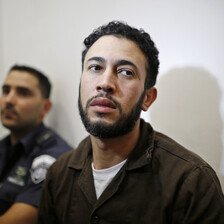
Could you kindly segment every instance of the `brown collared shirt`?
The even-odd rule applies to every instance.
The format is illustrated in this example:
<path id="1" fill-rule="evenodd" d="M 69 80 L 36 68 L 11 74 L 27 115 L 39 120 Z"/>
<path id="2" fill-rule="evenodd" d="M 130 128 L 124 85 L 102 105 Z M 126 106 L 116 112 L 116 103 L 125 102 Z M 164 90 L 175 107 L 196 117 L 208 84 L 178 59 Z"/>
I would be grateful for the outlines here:
<path id="1" fill-rule="evenodd" d="M 39 209 L 38 224 L 68 224 L 72 223 L 81 224 L 93 223 L 108 224 L 131 224 L 142 224 L 147 223 L 164 224 L 168 223 L 177 224 L 224 224 L 224 198 L 219 181 L 213 169 L 204 161 L 200 157 L 189 151 L 171 139 L 164 135 L 153 130 L 150 125 L 141 120 L 141 136 L 136 146 L 130 155 L 126 163 L 117 174 L 109 185 L 97 201 L 94 185 L 91 164 L 92 159 L 91 146 L 91 142 L 89 137 L 82 141 L 75 151 L 67 153 L 63 156 L 49 169 L 42 194 L 41 204 Z"/>

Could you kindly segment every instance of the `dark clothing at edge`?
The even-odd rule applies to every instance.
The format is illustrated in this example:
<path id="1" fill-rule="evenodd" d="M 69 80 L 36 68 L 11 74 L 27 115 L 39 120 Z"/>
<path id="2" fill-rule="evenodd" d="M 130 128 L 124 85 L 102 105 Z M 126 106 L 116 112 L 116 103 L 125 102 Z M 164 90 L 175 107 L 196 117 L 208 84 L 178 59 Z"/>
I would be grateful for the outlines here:
<path id="1" fill-rule="evenodd" d="M 13 204 L 17 202 L 24 203 L 38 207 L 39 205 L 40 197 L 43 181 L 44 180 L 49 167 L 60 155 L 72 149 L 66 142 L 53 131 L 45 126 L 41 123 L 24 137 L 23 139 L 13 147 L 11 147 L 10 136 L 7 137 L 0 141 L 0 215 L 4 214 Z"/>
<path id="2" fill-rule="evenodd" d="M 200 157 L 189 151 L 168 137 L 153 130 L 150 125 L 141 120 L 141 136 L 136 146 L 130 155 L 127 161 L 97 201 L 96 197 L 91 166 L 92 159 L 91 142 L 89 137 L 83 140 L 75 151 L 67 153 L 56 162 L 52 166 L 49 170 L 44 186 L 38 220 L 38 224 L 68 224 L 72 223 L 81 224 L 93 223 L 108 224 L 116 223 L 127 224 L 142 224 L 147 223 L 163 224 L 167 223 L 178 224 L 224 224 L 224 198 L 219 181 L 213 169 L 204 161 Z"/>

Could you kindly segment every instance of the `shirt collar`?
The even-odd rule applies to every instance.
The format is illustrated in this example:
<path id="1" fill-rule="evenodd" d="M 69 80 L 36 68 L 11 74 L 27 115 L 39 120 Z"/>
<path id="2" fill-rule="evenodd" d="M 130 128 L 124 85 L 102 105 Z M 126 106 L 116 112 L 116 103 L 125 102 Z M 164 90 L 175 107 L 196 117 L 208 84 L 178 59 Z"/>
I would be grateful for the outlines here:
<path id="1" fill-rule="evenodd" d="M 36 146 L 36 139 L 39 134 L 43 132 L 42 131 L 46 128 L 45 127 L 43 123 L 41 123 L 38 125 L 28 133 L 25 137 L 20 140 L 20 141 L 24 148 L 26 154 L 28 154 L 33 148 L 35 144 Z"/>
<path id="2" fill-rule="evenodd" d="M 153 148 L 154 150 L 155 132 L 150 124 L 145 122 L 142 118 L 141 120 L 140 125 L 140 136 L 138 141 L 135 147 L 129 156 L 126 167 L 126 170 L 130 170 L 138 168 L 148 164 L 151 162 L 152 154 Z"/>
<path id="3" fill-rule="evenodd" d="M 141 167 L 150 163 L 153 149 L 154 149 L 154 145 L 155 133 L 153 129 L 150 124 L 146 123 L 145 121 L 141 119 L 140 127 L 141 131 L 140 137 L 137 143 L 137 144 L 131 153 L 129 157 L 126 165 L 126 169 L 129 170 L 135 169 L 139 167 Z M 92 149 L 90 137 L 88 136 L 82 141 L 72 155 L 72 156 L 68 165 L 71 168 L 78 169 L 82 169 L 87 161 L 91 160 L 92 158 Z"/>
<path id="4" fill-rule="evenodd" d="M 68 164 L 68 167 L 76 169 L 78 169 L 78 170 L 83 168 L 86 162 L 91 160 L 92 156 L 92 148 L 91 143 L 90 136 L 87 136 L 79 145 L 72 154 L 71 158 Z"/>

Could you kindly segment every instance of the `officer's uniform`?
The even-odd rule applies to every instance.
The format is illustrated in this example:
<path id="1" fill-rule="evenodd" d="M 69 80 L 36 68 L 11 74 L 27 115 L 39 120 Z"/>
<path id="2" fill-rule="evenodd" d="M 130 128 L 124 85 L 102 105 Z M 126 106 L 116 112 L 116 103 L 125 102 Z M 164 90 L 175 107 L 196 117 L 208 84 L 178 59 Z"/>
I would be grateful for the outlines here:
<path id="1" fill-rule="evenodd" d="M 29 204 L 38 207 L 42 184 L 49 166 L 62 154 L 72 149 L 65 141 L 54 132 L 42 123 L 26 135 L 18 144 L 11 148 L 10 139 L 10 135 L 0 141 L 0 215 L 5 213 L 13 203 L 19 202 Z"/>

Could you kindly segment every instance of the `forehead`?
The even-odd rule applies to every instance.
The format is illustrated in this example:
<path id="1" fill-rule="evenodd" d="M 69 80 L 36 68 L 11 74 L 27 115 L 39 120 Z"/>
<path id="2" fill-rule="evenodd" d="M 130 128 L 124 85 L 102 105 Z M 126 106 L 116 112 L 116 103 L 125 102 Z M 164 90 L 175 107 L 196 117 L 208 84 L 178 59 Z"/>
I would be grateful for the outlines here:
<path id="1" fill-rule="evenodd" d="M 133 62 L 139 66 L 144 66 L 144 68 L 147 64 L 147 61 L 145 55 L 134 41 L 121 37 L 110 35 L 106 35 L 101 37 L 91 46 L 86 55 L 85 60 L 84 62 L 88 60 L 90 58 L 94 56 L 98 56 L 103 57 L 106 59 L 117 60 L 123 60 L 123 59 L 132 61 Z"/>
<path id="2" fill-rule="evenodd" d="M 27 72 L 23 71 L 12 70 L 7 76 L 5 80 L 4 85 L 8 85 L 17 87 L 18 86 L 22 87 L 35 88 L 33 89 L 38 88 L 39 84 L 39 82 L 37 78 L 33 75 Z"/>

